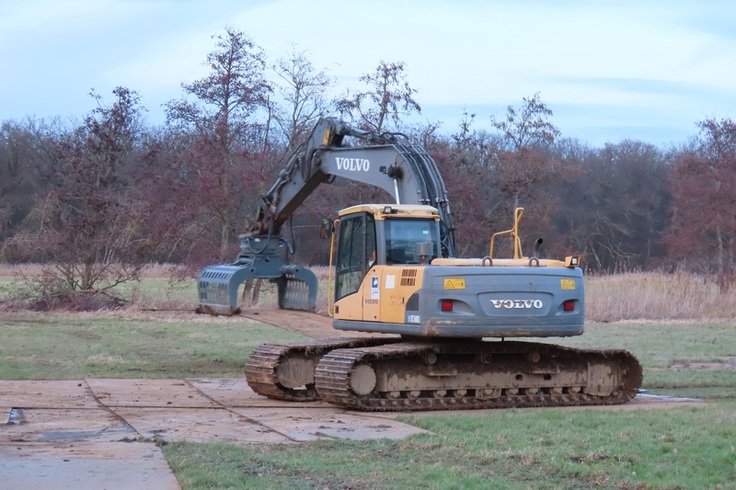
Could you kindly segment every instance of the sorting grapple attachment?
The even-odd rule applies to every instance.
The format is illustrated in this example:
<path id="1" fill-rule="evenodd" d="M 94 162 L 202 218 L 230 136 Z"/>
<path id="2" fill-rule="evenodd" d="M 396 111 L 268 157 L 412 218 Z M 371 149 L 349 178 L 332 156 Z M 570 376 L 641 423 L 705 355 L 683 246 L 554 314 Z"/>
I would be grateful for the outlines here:
<path id="1" fill-rule="evenodd" d="M 316 308 L 316 300 L 318 285 L 316 277 L 312 271 L 306 268 L 292 265 L 285 265 L 280 268 L 282 274 L 276 281 L 278 285 L 278 302 L 279 308 L 285 309 L 314 311 Z"/>
<path id="2" fill-rule="evenodd" d="M 205 268 L 200 274 L 198 282 L 199 304 L 198 312 L 216 315 L 233 315 L 239 313 L 238 302 L 238 294 L 239 286 L 252 276 L 248 266 L 219 264 Z"/>
<path id="3" fill-rule="evenodd" d="M 279 251 L 284 242 L 266 237 L 244 237 L 241 246 L 242 252 L 234 264 L 220 264 L 207 267 L 201 272 L 198 282 L 199 303 L 198 312 L 219 315 L 233 315 L 239 313 L 239 291 L 241 284 L 252 279 L 267 279 L 277 285 L 279 307 L 283 309 L 314 311 L 316 307 L 316 299 L 318 288 L 317 278 L 312 271 L 307 268 L 285 263 Z"/>

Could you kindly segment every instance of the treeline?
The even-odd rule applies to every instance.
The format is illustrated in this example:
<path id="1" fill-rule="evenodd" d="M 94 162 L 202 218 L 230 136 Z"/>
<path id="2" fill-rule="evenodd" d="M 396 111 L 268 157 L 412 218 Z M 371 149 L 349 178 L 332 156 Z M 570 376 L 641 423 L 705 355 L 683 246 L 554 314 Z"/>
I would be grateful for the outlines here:
<path id="1" fill-rule="evenodd" d="M 372 132 L 401 131 L 424 146 L 439 164 L 449 191 L 458 228 L 456 233 L 461 255 L 486 255 L 490 233 L 510 228 L 515 206 L 526 208 L 522 229 L 525 246 L 543 236 L 543 256 L 582 253 L 588 270 L 605 271 L 687 268 L 715 275 L 724 286 L 731 282 L 736 226 L 736 125 L 730 119 L 697 121 L 692 139 L 675 148 L 664 149 L 631 139 L 599 148 L 562 136 L 554 124 L 552 112 L 536 93 L 498 115 L 459 114 L 457 128 L 449 133 L 436 122 L 412 123 L 422 111 L 400 62 L 381 62 L 374 71 L 359 77 L 363 90 L 348 90 L 333 100 L 326 95 L 338 88 L 326 71 L 315 68 L 305 53 L 296 51 L 272 64 L 251 38 L 233 28 L 223 31 L 206 61 L 209 71 L 204 78 L 183 85 L 182 98 L 165 104 L 166 124 L 146 127 L 138 92 L 124 87 L 115 88 L 111 102 L 93 92 L 94 107 L 82 121 L 70 125 L 48 120 L 5 121 L 0 131 L 0 262 L 38 262 L 51 264 L 49 287 L 98 292 L 135 277 L 144 263 L 175 262 L 197 269 L 211 263 L 231 260 L 238 251 L 237 239 L 254 216 L 256 199 L 271 185 L 289 153 L 299 144 L 320 116 L 337 116 Z M 357 203 L 391 201 L 381 191 L 339 179 L 315 193 L 291 221 L 298 262 L 326 263 L 328 246 L 318 238 L 321 218 L 335 218 L 337 210 Z"/>

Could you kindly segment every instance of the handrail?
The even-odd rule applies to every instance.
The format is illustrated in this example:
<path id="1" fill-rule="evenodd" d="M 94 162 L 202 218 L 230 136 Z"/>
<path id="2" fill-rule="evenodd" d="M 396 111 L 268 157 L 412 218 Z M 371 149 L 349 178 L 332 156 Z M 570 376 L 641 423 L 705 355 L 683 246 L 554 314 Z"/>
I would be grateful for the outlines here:
<path id="1" fill-rule="evenodd" d="M 488 256 L 493 258 L 494 245 L 497 237 L 507 235 L 513 237 L 514 243 L 513 258 L 518 259 L 523 257 L 521 242 L 518 232 L 519 224 L 524 213 L 524 208 L 519 207 L 514 210 L 514 224 L 511 229 L 494 233 L 491 237 Z"/>

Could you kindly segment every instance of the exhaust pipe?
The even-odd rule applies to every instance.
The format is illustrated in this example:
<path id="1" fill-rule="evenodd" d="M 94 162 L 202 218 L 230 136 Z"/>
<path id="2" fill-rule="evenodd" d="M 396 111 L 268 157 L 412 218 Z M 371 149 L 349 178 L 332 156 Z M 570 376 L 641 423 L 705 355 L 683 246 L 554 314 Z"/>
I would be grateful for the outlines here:
<path id="1" fill-rule="evenodd" d="M 538 258 L 539 254 L 539 249 L 542 243 L 543 243 L 543 240 L 540 236 L 535 242 L 533 246 L 532 255 L 533 257 Z"/>

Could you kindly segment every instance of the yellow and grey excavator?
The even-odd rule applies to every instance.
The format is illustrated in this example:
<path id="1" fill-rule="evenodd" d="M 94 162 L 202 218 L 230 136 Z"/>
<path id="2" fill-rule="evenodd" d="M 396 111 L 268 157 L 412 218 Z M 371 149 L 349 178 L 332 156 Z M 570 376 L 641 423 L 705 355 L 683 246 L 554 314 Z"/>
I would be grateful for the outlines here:
<path id="1" fill-rule="evenodd" d="M 254 228 L 241 238 L 241 252 L 233 264 L 211 266 L 202 271 L 199 282 L 200 311 L 215 314 L 237 314 L 239 286 L 248 279 L 261 278 L 277 282 L 280 308 L 314 310 L 318 283 L 311 270 L 284 262 L 282 251 L 290 246 L 279 232 L 283 223 L 318 186 L 339 176 L 380 187 L 395 197 L 393 203 L 357 205 L 340 211 L 332 234 L 328 308 L 335 329 L 388 335 L 320 340 L 301 344 L 264 344 L 251 353 L 245 367 L 246 381 L 255 392 L 275 399 L 304 401 L 321 399 L 353 410 L 394 411 L 612 404 L 624 403 L 634 398 L 642 382 L 642 368 L 634 356 L 624 350 L 585 350 L 508 338 L 581 336 L 584 323 L 584 287 L 579 255 L 559 260 L 538 258 L 539 239 L 531 256 L 523 256 L 518 227 L 524 210 L 516 209 L 512 228 L 492 235 L 487 256 L 480 258 L 455 258 L 454 226 L 446 188 L 433 158 L 399 133 L 376 134 L 358 129 L 333 118 L 320 119 L 307 140 L 292 155 L 270 190 L 262 198 Z M 494 257 L 495 239 L 503 235 L 511 236 L 514 244 L 512 258 Z M 359 142 L 348 146 L 346 136 Z"/>

